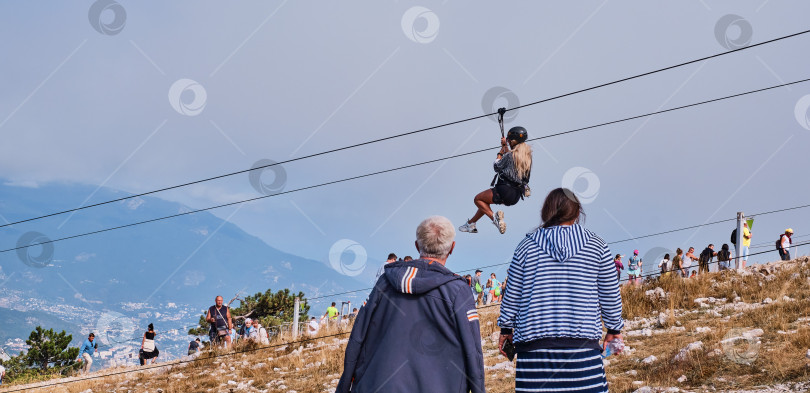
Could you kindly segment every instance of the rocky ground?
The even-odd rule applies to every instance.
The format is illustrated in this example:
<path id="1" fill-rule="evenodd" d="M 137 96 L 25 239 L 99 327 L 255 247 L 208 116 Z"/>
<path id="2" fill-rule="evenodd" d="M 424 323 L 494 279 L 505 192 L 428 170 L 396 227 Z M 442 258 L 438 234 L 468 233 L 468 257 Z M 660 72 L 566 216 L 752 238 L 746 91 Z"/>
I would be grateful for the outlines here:
<path id="1" fill-rule="evenodd" d="M 640 286 L 626 286 L 622 289 L 626 324 L 624 335 L 627 346 L 623 353 L 611 356 L 605 362 L 611 392 L 733 392 L 742 393 L 810 391 L 810 260 L 803 258 L 798 260 L 753 266 L 741 272 L 714 273 L 693 279 L 667 278 L 651 281 Z M 149 368 L 106 370 L 89 375 L 92 379 L 70 378 L 29 385 L 5 386 L 3 391 L 25 390 L 56 392 L 272 392 L 333 392 L 340 375 L 343 355 L 348 336 L 347 332 L 327 332 L 340 335 L 296 344 L 278 343 L 270 347 L 250 347 L 236 348 L 244 353 L 203 354 L 200 358 L 190 362 L 159 363 Z M 480 309 L 488 392 L 514 392 L 514 365 L 497 353 L 498 330 L 496 324 L 498 306 Z"/>

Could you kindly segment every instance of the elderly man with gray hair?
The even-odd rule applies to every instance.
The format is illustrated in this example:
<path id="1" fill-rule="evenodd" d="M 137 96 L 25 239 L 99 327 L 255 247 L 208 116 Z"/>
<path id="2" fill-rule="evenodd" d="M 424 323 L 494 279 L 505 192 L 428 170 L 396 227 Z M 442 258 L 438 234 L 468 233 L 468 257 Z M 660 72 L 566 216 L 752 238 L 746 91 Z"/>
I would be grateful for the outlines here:
<path id="1" fill-rule="evenodd" d="M 383 277 L 378 280 L 365 305 L 358 313 L 346 350 L 343 373 L 336 389 L 337 393 L 392 392 L 485 392 L 484 369 L 479 322 L 474 299 L 466 281 L 444 266 L 454 247 L 455 228 L 446 217 L 432 216 L 421 222 L 416 231 L 416 248 L 420 256 L 418 260 L 393 262 L 385 265 Z"/>

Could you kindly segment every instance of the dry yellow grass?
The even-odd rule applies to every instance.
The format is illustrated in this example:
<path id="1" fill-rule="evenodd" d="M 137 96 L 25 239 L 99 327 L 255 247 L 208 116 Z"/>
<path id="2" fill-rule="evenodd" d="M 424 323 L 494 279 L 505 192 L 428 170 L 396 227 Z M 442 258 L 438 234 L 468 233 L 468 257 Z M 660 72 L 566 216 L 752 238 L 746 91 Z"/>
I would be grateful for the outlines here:
<path id="1" fill-rule="evenodd" d="M 612 357 L 606 366 L 611 392 L 631 392 L 640 387 L 633 381 L 641 381 L 645 386 L 674 387 L 690 391 L 706 391 L 750 388 L 784 382 L 810 380 L 810 370 L 804 357 L 810 346 L 810 260 L 804 258 L 787 264 L 767 265 L 745 274 L 734 272 L 714 273 L 686 280 L 672 278 L 652 281 L 640 286 L 623 286 L 622 291 L 627 327 L 624 340 L 633 351 Z M 89 389 L 95 392 L 201 392 L 257 391 L 278 392 L 332 392 L 342 369 L 343 354 L 348 333 L 338 337 L 328 337 L 305 343 L 263 348 L 245 353 L 218 357 L 216 353 L 206 353 L 196 362 L 53 386 L 39 391 L 60 392 L 83 392 Z M 514 392 L 514 371 L 497 352 L 497 326 L 498 306 L 479 309 L 483 347 L 487 372 L 487 392 Z M 743 340 L 732 346 L 720 344 L 723 339 L 757 328 L 764 330 L 758 339 Z M 689 353 L 684 361 L 674 361 L 675 356 L 688 344 L 702 341 L 702 348 Z M 666 293 L 665 298 L 646 292 L 661 287 Z M 647 365 L 640 361 L 652 355 L 658 358 Z M 638 334 L 646 325 L 650 329 L 651 335 Z M 236 351 L 256 349 L 249 346 L 240 346 Z M 726 299 L 697 302 L 698 298 Z M 320 335 L 340 333 L 329 329 Z M 686 381 L 678 382 L 680 376 L 686 376 Z M 237 385 L 228 385 L 228 380 L 235 381 Z M 767 297 L 775 301 L 764 304 Z M 665 317 L 659 322 L 661 312 Z"/>
<path id="2" fill-rule="evenodd" d="M 607 368 L 612 391 L 626 392 L 635 390 L 632 381 L 643 381 L 647 386 L 674 387 L 702 390 L 719 390 L 748 388 L 785 382 L 810 380 L 810 370 L 805 359 L 805 353 L 810 347 L 810 266 L 807 258 L 785 264 L 769 265 L 752 269 L 757 272 L 745 275 L 730 271 L 706 275 L 687 280 L 672 278 L 649 283 L 639 287 L 625 286 L 622 291 L 626 319 L 648 318 L 657 313 L 665 313 L 665 326 L 680 324 L 685 330 L 650 336 L 626 337 L 627 343 L 637 351 L 631 356 L 620 356 L 612 359 Z M 756 328 L 764 330 L 759 339 L 738 340 L 737 345 L 721 345 L 722 340 Z M 703 350 L 691 352 L 686 361 L 672 361 L 680 350 L 697 340 L 703 343 Z M 726 299 L 730 305 L 723 307 L 707 307 L 695 302 L 696 298 Z M 669 296 L 665 298 L 647 296 L 645 292 L 657 286 L 665 290 Z M 753 304 L 748 310 L 733 308 L 733 299 L 738 296 L 741 303 Z M 653 354 L 659 359 L 649 365 L 637 361 Z M 688 380 L 680 384 L 677 379 L 685 375 Z M 637 375 L 627 375 L 633 369 Z M 768 298 L 775 301 L 764 303 Z"/>

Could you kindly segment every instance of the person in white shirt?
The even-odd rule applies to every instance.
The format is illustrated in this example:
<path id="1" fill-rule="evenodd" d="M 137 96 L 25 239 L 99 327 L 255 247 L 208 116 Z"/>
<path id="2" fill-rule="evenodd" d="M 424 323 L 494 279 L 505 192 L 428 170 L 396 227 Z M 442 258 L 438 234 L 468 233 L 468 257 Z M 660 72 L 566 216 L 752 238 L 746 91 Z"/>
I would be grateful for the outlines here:
<path id="1" fill-rule="evenodd" d="M 781 260 L 786 261 L 790 260 L 790 247 L 792 242 L 791 238 L 793 234 L 792 228 L 788 228 L 783 235 L 780 236 L 780 248 L 778 249 Z"/>
<path id="2" fill-rule="evenodd" d="M 663 259 L 659 262 L 658 266 L 661 272 L 662 277 L 664 275 L 672 269 L 672 264 L 670 260 L 670 256 L 669 254 L 665 254 Z"/>
<path id="3" fill-rule="evenodd" d="M 374 283 L 376 284 L 376 283 L 383 274 L 385 265 L 389 263 L 396 262 L 397 258 L 396 254 L 392 253 L 390 253 L 385 263 L 378 270 L 375 277 Z"/>
<path id="4" fill-rule="evenodd" d="M 0 385 L 2 385 L 2 383 L 5 377 L 6 371 L 5 373 L 5 369 L 1 364 L 0 367 Z"/>
<path id="5" fill-rule="evenodd" d="M 694 247 L 690 247 L 685 255 L 684 255 L 682 264 L 682 268 L 686 270 L 688 272 L 692 265 L 694 260 L 698 260 L 697 259 L 694 255 Z"/>
<path id="6" fill-rule="evenodd" d="M 310 321 L 307 326 L 307 332 L 309 336 L 316 336 L 319 330 L 319 325 L 315 317 L 312 317 Z"/>
<path id="7" fill-rule="evenodd" d="M 267 332 L 265 328 L 259 323 L 258 319 L 254 319 L 252 322 L 252 326 L 253 328 L 250 333 L 250 339 L 255 342 L 265 345 L 269 344 L 269 337 Z"/>

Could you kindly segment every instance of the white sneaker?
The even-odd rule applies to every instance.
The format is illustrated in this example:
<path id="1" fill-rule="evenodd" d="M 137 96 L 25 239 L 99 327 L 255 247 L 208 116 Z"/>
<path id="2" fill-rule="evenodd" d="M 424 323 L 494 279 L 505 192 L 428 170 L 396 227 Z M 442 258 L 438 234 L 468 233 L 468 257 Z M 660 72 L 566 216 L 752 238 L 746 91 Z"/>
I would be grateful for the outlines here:
<path id="1" fill-rule="evenodd" d="M 471 223 L 467 222 L 466 223 L 458 228 L 459 231 L 463 232 L 474 233 L 478 233 L 475 223 Z"/>
<path id="2" fill-rule="evenodd" d="M 504 221 L 504 215 L 503 211 L 497 211 L 494 216 L 493 223 L 496 227 L 498 227 L 500 234 L 504 234 L 506 230 L 506 225 Z"/>

